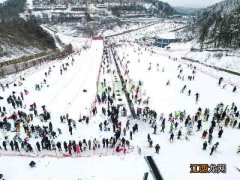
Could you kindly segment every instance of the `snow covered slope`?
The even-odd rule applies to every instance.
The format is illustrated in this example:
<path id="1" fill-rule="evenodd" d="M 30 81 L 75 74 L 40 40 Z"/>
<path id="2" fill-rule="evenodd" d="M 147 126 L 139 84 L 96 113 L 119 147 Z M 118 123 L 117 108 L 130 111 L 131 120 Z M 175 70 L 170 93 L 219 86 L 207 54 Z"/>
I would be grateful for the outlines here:
<path id="1" fill-rule="evenodd" d="M 3 147 L 0 151 L 0 168 L 6 180 L 41 180 L 46 179 L 57 180 L 136 180 L 143 179 L 144 172 L 149 172 L 149 180 L 153 179 L 144 157 L 149 155 L 153 157 L 164 179 L 169 180 L 183 179 L 188 180 L 227 180 L 239 180 L 239 173 L 236 167 L 240 167 L 239 155 L 237 151 L 240 135 L 240 117 L 232 119 L 237 121 L 237 126 L 233 127 L 230 122 L 226 127 L 224 121 L 217 123 L 213 131 L 213 139 L 206 150 L 202 150 L 203 141 L 208 141 L 208 137 L 203 140 L 202 135 L 204 129 L 208 130 L 211 125 L 212 118 L 216 111 L 216 106 L 222 101 L 224 108 L 230 108 L 233 102 L 239 109 L 240 105 L 239 99 L 240 95 L 239 85 L 236 92 L 232 92 L 233 86 L 228 82 L 228 78 L 234 83 L 239 84 L 239 77 L 216 71 L 211 69 L 210 73 L 199 65 L 196 65 L 196 73 L 193 73 L 194 69 L 190 64 L 179 59 L 189 48 L 190 44 L 175 44 L 168 50 L 144 46 L 133 42 L 138 33 L 134 32 L 119 37 L 109 38 L 110 43 L 99 40 L 93 40 L 89 42 L 89 48 L 82 48 L 84 38 L 79 37 L 72 42 L 78 51 L 66 58 L 49 63 L 45 63 L 41 66 L 0 80 L 5 85 L 8 81 L 10 86 L 3 91 L 0 85 L 1 96 L 5 99 L 0 100 L 1 105 L 7 108 L 6 116 L 8 117 L 16 110 L 6 100 L 11 93 L 17 96 L 26 89 L 30 92 L 24 96 L 24 104 L 27 108 L 16 108 L 27 113 L 32 113 L 29 108 L 31 104 L 36 103 L 38 112 L 42 113 L 41 105 L 46 105 L 46 109 L 51 113 L 51 121 L 53 128 L 57 133 L 57 137 L 48 136 L 52 142 L 74 141 L 91 140 L 95 138 L 100 146 L 95 149 L 91 149 L 87 146 L 85 151 L 78 153 L 73 152 L 70 157 L 68 152 L 56 150 L 36 150 L 35 142 L 42 140 L 38 133 L 32 132 L 28 135 L 21 124 L 19 135 L 34 147 L 33 152 L 26 152 L 22 147 L 20 152 L 12 151 L 8 143 L 16 134 L 13 119 L 9 118 L 6 121 L 12 125 L 11 131 L 0 130 L 0 146 L 7 135 L 7 152 Z M 112 121 L 103 112 L 102 108 L 107 108 L 110 103 L 100 102 L 95 103 L 97 89 L 100 96 L 109 86 L 116 95 L 113 103 L 119 107 L 118 125 L 121 124 L 121 138 L 131 141 L 126 153 L 116 151 L 116 147 L 102 147 L 102 139 L 114 136 Z M 156 122 L 150 115 L 146 117 L 140 115 L 138 119 L 132 119 L 120 81 L 114 59 L 118 64 L 135 109 L 140 108 L 146 108 L 157 112 Z M 227 173 L 218 173 L 194 174 L 190 173 L 190 164 L 227 164 Z M 207 122 L 203 113 L 198 116 L 202 123 L 202 127 L 197 131 L 196 111 L 200 108 L 210 108 L 210 116 Z M 73 135 L 70 134 L 67 119 L 62 123 L 59 117 L 67 113 L 76 123 L 76 128 L 73 128 Z M 50 122 L 43 122 L 37 115 L 28 125 L 48 126 Z M 217 85 L 220 75 L 224 79 L 225 89 Z M 179 111 L 187 113 L 182 122 L 177 116 Z M 210 157 L 211 147 L 219 141 L 219 146 Z M 134 91 L 141 80 L 138 97 L 134 97 Z M 148 30 L 141 30 L 141 34 L 155 32 L 159 28 Z M 175 25 L 166 24 L 162 30 L 166 32 Z M 130 136 L 134 124 L 138 124 L 138 130 L 132 134 L 132 140 Z M 88 125 L 85 120 L 77 121 L 87 115 L 91 116 Z M 174 140 L 170 143 L 170 130 L 173 125 Z M 166 118 L 165 131 L 161 131 L 163 121 L 160 116 Z M 101 131 L 99 125 L 104 122 L 108 123 L 105 130 Z M 154 152 L 156 143 L 161 146 L 159 154 Z M 28 164 L 33 160 L 37 163 L 35 168 L 30 168 Z M 222 137 L 217 136 L 221 125 L 224 131 Z M 152 137 L 153 147 L 149 147 L 148 134 Z M 97 109 L 97 115 L 92 114 L 92 109 L 95 105 Z M 195 101 L 195 92 L 200 94 L 199 101 Z M 122 106 L 126 107 L 127 117 L 123 115 Z M 187 114 L 192 119 L 189 123 L 185 123 Z M 70 65 L 61 73 L 61 69 L 66 63 Z M 112 48 L 116 50 L 116 59 L 110 50 Z M 186 91 L 180 94 L 180 90 L 186 84 Z M 188 76 L 194 75 L 194 80 L 188 80 Z M 40 90 L 36 90 L 36 83 L 41 86 Z M 183 136 L 177 138 L 180 129 Z M 58 133 L 57 127 L 61 129 L 62 134 Z M 65 41 L 73 41 L 67 37 L 66 35 Z M 141 98 L 141 103 L 137 102 L 136 98 Z M 229 109 L 227 116 L 234 110 Z M 174 118 L 168 118 L 171 112 Z M 122 131 L 126 127 L 126 136 Z M 103 49 L 107 55 L 103 57 Z M 153 133 L 155 124 L 157 131 Z M 108 43 L 116 44 L 110 47 Z M 170 85 L 165 84 L 169 79 Z M 26 79 L 21 80 L 20 75 Z M 100 83 L 96 84 L 99 77 Z M 191 89 L 191 94 L 186 93 Z M 129 119 L 129 130 L 127 125 Z M 49 75 L 44 74 L 49 71 Z"/>

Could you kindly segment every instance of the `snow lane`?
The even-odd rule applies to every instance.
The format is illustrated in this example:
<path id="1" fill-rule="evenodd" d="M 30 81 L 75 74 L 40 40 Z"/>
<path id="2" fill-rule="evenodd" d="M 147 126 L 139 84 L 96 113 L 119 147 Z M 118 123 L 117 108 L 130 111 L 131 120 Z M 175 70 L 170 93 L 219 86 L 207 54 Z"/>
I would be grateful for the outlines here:
<path id="1" fill-rule="evenodd" d="M 150 95 L 150 99 L 151 103 L 156 110 L 160 112 L 164 112 L 168 113 L 172 112 L 176 110 L 185 110 L 190 113 L 194 113 L 196 109 L 200 106 L 203 108 L 208 107 L 212 110 L 219 102 L 225 102 L 226 104 L 230 104 L 233 102 L 240 103 L 235 101 L 240 98 L 240 94 L 236 93 L 233 95 L 231 86 L 224 90 L 217 86 L 217 80 L 205 74 L 198 72 L 194 81 L 182 81 L 177 78 L 177 66 L 181 63 L 170 60 L 164 56 L 153 54 L 151 56 L 149 51 L 143 53 L 143 55 L 139 56 L 135 53 L 128 54 L 131 50 L 133 53 L 135 47 L 130 46 L 128 51 L 124 53 L 124 50 L 118 49 L 121 57 L 125 54 L 126 59 L 125 62 L 130 61 L 129 67 L 130 71 L 130 77 L 136 81 L 143 80 L 147 95 Z M 180 94 L 180 89 L 187 83 L 187 90 L 190 89 L 192 90 L 192 96 L 188 96 L 185 94 Z M 186 64 L 181 66 L 185 67 L 183 72 L 186 77 L 191 74 L 191 70 L 187 68 Z M 196 105 L 193 95 L 198 92 L 200 93 L 200 101 Z M 151 61 L 152 65 L 152 70 L 150 71 L 147 70 Z M 170 86 L 166 86 L 166 82 L 170 79 Z M 157 62 L 160 66 L 157 72 Z M 140 59 L 140 63 L 138 63 L 137 59 Z M 165 72 L 161 72 L 164 67 Z"/>
<path id="2" fill-rule="evenodd" d="M 86 113 L 86 109 L 90 108 L 91 104 L 95 99 L 97 89 L 96 85 L 97 77 L 99 69 L 99 65 L 101 60 L 103 48 L 103 42 L 101 41 L 97 42 L 93 41 L 92 45 L 92 49 L 89 53 L 89 57 L 86 58 L 85 61 L 89 61 L 88 67 L 86 72 L 83 72 L 80 76 L 80 77 L 84 77 L 82 82 L 79 87 L 79 93 L 74 96 L 73 97 L 70 102 L 71 103 L 68 108 L 69 112 L 68 113 L 72 115 L 75 119 L 79 118 L 80 112 L 82 113 L 81 115 L 88 115 L 89 111 L 85 114 L 84 113 Z M 85 94 L 82 89 L 86 89 L 87 91 Z"/>
<path id="3" fill-rule="evenodd" d="M 73 68 L 74 69 L 70 69 L 73 67 L 68 67 L 68 72 L 63 72 L 63 76 L 62 77 L 57 76 L 60 78 L 55 82 L 52 83 L 54 84 L 49 86 L 54 88 L 49 88 L 53 91 L 48 91 L 48 89 L 46 89 L 46 91 L 41 92 L 45 98 L 46 99 L 42 98 L 39 99 L 42 105 L 50 106 L 51 105 L 52 107 L 52 104 L 55 100 L 56 99 L 61 96 L 62 93 L 65 93 L 66 89 L 67 88 L 73 83 L 75 83 L 75 81 L 73 80 L 77 79 L 78 75 L 78 73 L 81 73 L 84 68 L 87 64 L 87 63 L 84 58 L 79 57 L 81 58 L 76 57 L 75 62 L 76 60 L 76 63 Z M 58 73 L 60 73 L 60 70 L 58 70 Z M 48 94 L 48 96 L 45 95 Z M 85 55 L 84 53 L 83 56 Z"/>

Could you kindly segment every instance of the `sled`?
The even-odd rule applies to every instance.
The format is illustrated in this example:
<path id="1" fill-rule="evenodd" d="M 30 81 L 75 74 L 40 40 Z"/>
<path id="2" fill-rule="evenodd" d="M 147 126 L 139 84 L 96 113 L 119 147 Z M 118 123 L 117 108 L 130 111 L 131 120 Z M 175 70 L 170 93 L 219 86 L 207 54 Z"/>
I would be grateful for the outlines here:
<path id="1" fill-rule="evenodd" d="M 63 153 L 62 152 L 63 157 L 71 157 L 71 155 Z"/>

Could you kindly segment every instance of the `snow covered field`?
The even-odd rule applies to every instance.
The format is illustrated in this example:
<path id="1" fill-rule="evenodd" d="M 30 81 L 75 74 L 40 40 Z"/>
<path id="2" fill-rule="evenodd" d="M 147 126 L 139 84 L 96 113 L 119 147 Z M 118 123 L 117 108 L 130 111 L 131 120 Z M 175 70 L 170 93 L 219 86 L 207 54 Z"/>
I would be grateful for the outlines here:
<path id="1" fill-rule="evenodd" d="M 200 52 L 188 52 L 185 57 L 201 61 L 202 62 L 212 65 L 216 65 L 216 66 L 228 69 L 237 71 L 238 73 L 240 70 L 240 66 L 239 62 L 240 60 L 239 51 L 237 50 L 235 51 L 231 52 L 210 52 L 206 51 Z"/>
<path id="2" fill-rule="evenodd" d="M 146 51 L 135 44 L 131 45 L 125 43 L 122 47 L 118 48 L 120 59 L 123 59 L 123 64 L 127 64 L 129 71 L 129 76 L 133 83 L 134 84 L 140 80 L 143 81 L 144 87 L 143 91 L 150 97 L 150 101 L 149 106 L 158 112 L 169 113 L 180 110 L 181 111 L 186 110 L 187 114 L 193 115 L 199 107 L 214 109 L 218 103 L 222 102 L 231 105 L 231 103 L 235 102 L 237 106 L 240 106 L 239 101 L 235 100 L 240 98 L 239 91 L 233 95 L 232 90 L 233 87 L 229 85 L 227 89 L 223 89 L 216 85 L 218 80 L 206 74 L 198 72 L 193 82 L 189 82 L 185 79 L 184 81 L 177 79 L 179 61 L 173 61 L 164 55 L 154 54 L 151 53 L 151 49 Z M 194 132 L 194 136 L 190 137 L 190 142 L 183 140 L 178 141 L 173 145 L 165 140 L 169 137 L 169 133 L 157 133 L 153 141 L 162 145 L 160 156 L 154 156 L 163 175 L 167 179 L 200 179 L 204 178 L 209 179 L 224 179 L 229 178 L 238 180 L 239 174 L 233 167 L 238 166 L 240 157 L 236 153 L 236 149 L 238 145 L 237 138 L 240 134 L 239 129 L 226 128 L 224 132 L 224 139 L 217 139 L 217 131 L 214 139 L 222 144 L 220 152 L 214 157 L 209 157 L 209 154 L 203 151 L 200 151 L 203 141 L 201 137 L 202 132 Z M 226 163 L 228 167 L 228 173 L 225 175 L 201 175 L 197 176 L 183 173 L 191 163 Z M 187 89 L 191 89 L 192 93 L 192 97 L 185 94 L 180 94 L 181 89 L 187 83 Z M 186 65 L 182 64 L 184 77 L 191 74 L 191 70 Z M 198 92 L 200 95 L 200 100 L 196 105 L 195 101 L 194 94 Z M 203 130 L 208 128 L 209 123 L 204 123 Z M 148 71 L 149 63 L 151 63 L 152 70 Z M 175 56 L 178 54 L 173 53 L 169 53 L 170 56 Z M 166 86 L 167 80 L 170 80 L 170 85 Z M 137 51 L 139 47 L 141 51 Z M 159 68 L 157 68 L 157 64 L 159 64 Z M 161 72 L 163 68 L 165 72 Z M 173 171 L 177 173 L 171 173 Z"/>
<path id="3" fill-rule="evenodd" d="M 240 168 L 240 157 L 237 153 L 237 148 L 239 144 L 240 131 L 237 127 L 240 122 L 237 117 L 237 125 L 234 129 L 231 125 L 225 127 L 223 122 L 216 126 L 223 126 L 224 131 L 222 137 L 218 138 L 218 127 L 214 128 L 212 144 L 208 144 L 207 150 L 203 152 L 202 147 L 203 142 L 208 140 L 201 138 L 203 130 L 209 129 L 214 112 L 214 108 L 221 102 L 230 107 L 233 102 L 239 107 L 240 90 L 232 92 L 233 87 L 229 84 L 223 89 L 217 85 L 218 79 L 200 71 L 198 66 L 194 81 L 188 81 L 187 76 L 192 74 L 192 69 L 180 61 L 173 61 L 172 58 L 179 57 L 185 53 L 184 49 L 172 49 L 168 51 L 145 47 L 134 43 L 118 42 L 126 37 L 134 39 L 135 32 L 130 35 L 109 39 L 118 45 L 115 49 L 119 58 L 118 62 L 123 78 L 127 80 L 127 89 L 130 93 L 132 85 L 137 86 L 139 80 L 143 82 L 139 93 L 143 101 L 149 99 L 149 105 L 134 103 L 135 108 L 147 106 L 156 111 L 158 115 L 156 120 L 157 132 L 153 134 L 154 129 L 150 123 L 142 120 L 132 119 L 120 81 L 110 48 L 104 48 L 103 41 L 87 41 L 91 48 L 83 50 L 82 46 L 87 42 L 79 37 L 79 41 L 66 37 L 65 42 L 72 42 L 76 52 L 68 58 L 50 63 L 29 74 L 21 73 L 25 80 L 20 80 L 18 75 L 14 77 L 9 77 L 0 80 L 3 84 L 14 79 L 16 84 L 20 81 L 22 85 L 14 87 L 13 84 L 3 92 L 0 86 L 1 95 L 4 99 L 0 101 L 0 107 L 4 106 L 8 109 L 6 116 L 9 117 L 15 110 L 6 100 L 13 90 L 17 96 L 26 89 L 30 93 L 24 96 L 24 104 L 27 108 L 17 108 L 30 114 L 29 108 L 31 104 L 36 103 L 38 112 L 42 113 L 41 106 L 45 105 L 47 110 L 51 113 L 51 121 L 55 132 L 60 127 L 62 134 L 57 133 L 57 138 L 50 141 L 59 142 L 73 140 L 78 141 L 84 139 L 88 140 L 96 138 L 97 143 L 101 144 L 102 138 L 109 138 L 113 136 L 112 124 L 109 120 L 110 131 L 99 131 L 99 124 L 110 118 L 101 113 L 103 107 L 107 107 L 107 104 L 100 104 L 95 102 L 97 89 L 99 94 L 105 90 L 101 84 L 106 80 L 106 84 L 115 92 L 117 97 L 113 104 L 120 105 L 120 112 L 119 121 L 122 125 L 121 136 L 130 141 L 130 145 L 126 153 L 116 152 L 115 148 L 98 148 L 94 150 L 87 150 L 78 154 L 74 153 L 70 158 L 67 152 L 51 151 L 44 150 L 39 152 L 34 144 L 41 138 L 37 138 L 37 133 L 32 132 L 28 142 L 33 146 L 33 153 L 27 153 L 21 148 L 21 157 L 19 152 L 12 151 L 8 144 L 8 151 L 0 150 L 0 171 L 6 180 L 36 180 L 40 179 L 59 180 L 89 180 L 93 179 L 116 180 L 137 180 L 142 179 L 145 172 L 149 172 L 149 167 L 144 159 L 145 155 L 152 155 L 164 179 L 168 180 L 187 179 L 226 180 L 224 179 L 238 180 L 240 175 L 235 167 Z M 209 121 L 203 121 L 201 130 L 197 132 L 197 121 L 193 126 L 191 135 L 187 134 L 188 129 L 182 121 L 176 120 L 179 124 L 173 131 L 175 136 L 173 143 L 169 141 L 171 123 L 168 119 L 168 114 L 186 110 L 186 115 L 194 116 L 199 107 L 211 109 Z M 190 174 L 190 164 L 201 164 L 227 164 L 227 174 Z M 70 135 L 67 121 L 61 123 L 60 116 L 68 113 L 70 118 L 76 121 L 76 129 L 73 127 L 73 135 Z M 6 135 L 10 142 L 17 133 L 0 129 L 0 147 Z M 37 116 L 28 124 L 33 125 L 48 126 L 49 122 L 41 122 Z M 234 83 L 238 83 L 239 78 L 217 72 L 218 76 L 231 79 Z M 160 117 L 163 112 L 166 119 L 165 132 L 161 132 L 162 127 Z M 136 122 L 139 130 L 133 134 L 132 140 L 130 140 L 130 131 Z M 60 74 L 60 68 L 63 63 L 69 63 L 68 70 Z M 218 149 L 210 156 L 211 146 L 219 141 Z M 130 120 L 130 128 L 124 137 L 123 130 L 128 120 Z M 28 136 L 21 125 L 19 136 L 24 139 Z M 78 122 L 84 116 L 90 116 L 89 125 L 84 121 Z M 149 147 L 147 139 L 149 133 L 153 142 L 153 148 Z M 102 60 L 103 50 L 108 52 L 109 59 Z M 37 163 L 36 168 L 30 168 L 28 164 L 33 160 Z M 157 28 L 148 28 L 145 33 L 157 32 Z M 161 145 L 159 154 L 155 153 L 155 144 Z M 184 80 L 177 78 L 182 67 Z M 198 92 L 200 94 L 199 101 L 196 103 L 194 94 Z M 184 85 L 188 85 L 185 93 L 179 93 Z M 14 130 L 14 123 L 13 119 L 7 119 L 12 125 L 10 130 Z M 97 114 L 93 117 L 92 110 L 93 106 L 97 108 Z M 127 116 L 122 115 L 123 106 L 127 108 Z M 48 71 L 51 66 L 51 74 L 45 78 L 44 73 Z M 42 86 L 40 91 L 35 90 L 36 83 Z M 181 139 L 177 139 L 178 130 L 182 131 Z M 59 31 L 62 42 L 65 33 Z M 191 88 L 191 96 L 186 95 Z M 171 85 L 165 86 L 169 79 Z M 141 156 L 138 152 L 139 146 L 141 150 Z M 199 119 L 205 119 L 202 114 Z M 150 173 L 148 179 L 153 179 Z M 46 85 L 42 80 L 46 78 Z M 164 26 L 167 32 L 168 25 Z M 99 75 L 100 64 L 102 67 Z M 72 58 L 75 60 L 72 65 Z M 99 78 L 100 83 L 96 84 Z M 125 75 L 126 70 L 130 70 Z M 177 67 L 181 64 L 181 68 Z"/>

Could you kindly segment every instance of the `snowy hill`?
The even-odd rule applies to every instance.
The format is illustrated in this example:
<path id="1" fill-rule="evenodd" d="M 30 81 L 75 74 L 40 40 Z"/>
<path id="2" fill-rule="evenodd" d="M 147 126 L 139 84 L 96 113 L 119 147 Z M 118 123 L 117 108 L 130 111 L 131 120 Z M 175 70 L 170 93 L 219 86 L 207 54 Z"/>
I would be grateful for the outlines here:
<path id="1" fill-rule="evenodd" d="M 205 9 L 201 11 L 203 12 L 207 12 L 205 11 L 212 12 L 219 12 L 223 15 L 225 14 L 229 14 L 234 10 L 238 9 L 240 6 L 240 0 L 227 0 L 220 2 Z"/>
<path id="2" fill-rule="evenodd" d="M 23 22 L 19 21 L 19 24 L 15 24 L 14 26 L 10 24 L 1 24 L 0 27 L 0 43 L 1 41 L 0 48 L 0 62 L 3 61 L 25 55 L 31 54 L 38 53 L 42 51 L 55 48 L 54 40 L 38 26 L 32 24 L 32 26 L 28 23 Z"/>
<path id="3" fill-rule="evenodd" d="M 239 37 L 240 39 L 240 26 L 238 22 L 240 21 L 240 0 L 226 0 L 204 9 L 197 12 L 195 17 L 192 18 L 189 24 L 189 29 L 197 38 L 201 44 L 201 47 L 212 47 L 217 48 L 221 47 L 226 48 L 239 48 L 240 46 Z"/>
<path id="4" fill-rule="evenodd" d="M 26 0 L 20 0 L 16 1 L 10 0 L 0 5 L 0 45 L 0 61 L 4 61 L 21 56 L 26 55 L 38 53 L 47 50 L 51 49 L 55 49 L 55 43 L 53 38 L 47 33 L 33 20 L 26 21 L 20 18 L 19 15 L 21 13 L 25 10 Z"/>
<path id="5" fill-rule="evenodd" d="M 198 8 L 194 8 L 184 7 L 173 7 L 177 10 L 176 11 L 182 14 L 186 14 L 186 15 L 194 13 L 194 12 L 200 10 Z"/>

